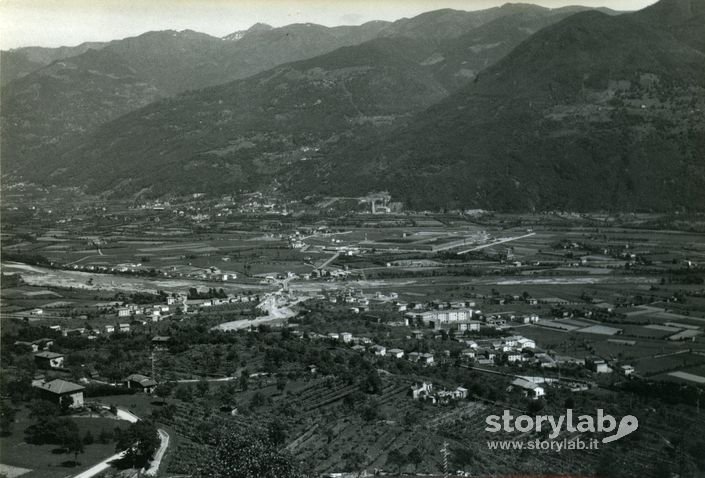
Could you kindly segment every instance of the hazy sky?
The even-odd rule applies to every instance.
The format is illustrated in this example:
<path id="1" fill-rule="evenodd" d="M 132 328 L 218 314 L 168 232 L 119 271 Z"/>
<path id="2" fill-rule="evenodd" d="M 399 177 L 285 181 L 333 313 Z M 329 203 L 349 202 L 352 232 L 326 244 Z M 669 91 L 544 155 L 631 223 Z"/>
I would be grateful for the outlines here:
<path id="1" fill-rule="evenodd" d="M 461 10 L 476 10 L 504 4 L 504 0 L 111 0 L 0 0 L 0 48 L 5 49 L 31 45 L 46 46 L 75 45 L 85 41 L 104 41 L 137 35 L 151 30 L 190 29 L 218 36 L 245 29 L 258 21 L 278 26 L 294 23 L 312 22 L 325 25 L 358 24 L 371 20 L 394 20 L 441 8 L 453 8 Z M 528 2 L 550 7 L 569 5 L 605 6 L 619 10 L 636 10 L 650 4 L 656 0 L 537 0 Z"/>

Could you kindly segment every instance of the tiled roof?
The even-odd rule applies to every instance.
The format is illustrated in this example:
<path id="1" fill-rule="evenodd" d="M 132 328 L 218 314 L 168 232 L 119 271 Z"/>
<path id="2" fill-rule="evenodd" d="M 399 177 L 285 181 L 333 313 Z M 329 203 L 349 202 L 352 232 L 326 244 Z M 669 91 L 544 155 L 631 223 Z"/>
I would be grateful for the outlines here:
<path id="1" fill-rule="evenodd" d="M 35 357 L 45 358 L 48 359 L 52 359 L 62 357 L 64 357 L 64 355 L 52 352 L 46 351 L 42 352 L 40 352 L 36 354 L 35 353 Z"/>
<path id="2" fill-rule="evenodd" d="M 58 395 L 80 391 L 85 389 L 83 386 L 70 382 L 60 379 L 56 379 L 49 382 L 40 383 L 36 385 L 36 387 L 49 392 L 54 393 Z"/>

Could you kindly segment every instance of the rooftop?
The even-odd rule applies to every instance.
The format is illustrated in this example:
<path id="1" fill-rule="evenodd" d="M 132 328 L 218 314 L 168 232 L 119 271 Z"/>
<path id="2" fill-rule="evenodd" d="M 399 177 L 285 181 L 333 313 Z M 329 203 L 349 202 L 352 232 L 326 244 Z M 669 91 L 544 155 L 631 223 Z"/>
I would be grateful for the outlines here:
<path id="1" fill-rule="evenodd" d="M 83 386 L 70 382 L 60 379 L 56 379 L 49 382 L 41 382 L 35 385 L 36 387 L 49 392 L 59 395 L 81 391 L 85 389 Z"/>

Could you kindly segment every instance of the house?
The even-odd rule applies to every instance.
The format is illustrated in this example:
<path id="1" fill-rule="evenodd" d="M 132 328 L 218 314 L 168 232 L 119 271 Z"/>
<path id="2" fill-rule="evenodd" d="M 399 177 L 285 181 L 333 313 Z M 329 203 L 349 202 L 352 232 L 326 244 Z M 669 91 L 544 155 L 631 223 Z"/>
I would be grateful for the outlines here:
<path id="1" fill-rule="evenodd" d="M 536 343 L 534 340 L 522 337 L 517 341 L 519 348 L 524 349 L 535 349 L 536 347 Z"/>
<path id="2" fill-rule="evenodd" d="M 342 332 L 339 337 L 341 341 L 342 341 L 345 343 L 349 343 L 352 341 L 353 337 L 353 336 L 351 333 L 347 332 Z"/>
<path id="3" fill-rule="evenodd" d="M 479 331 L 480 329 L 480 322 L 478 321 L 465 321 L 463 322 L 459 322 L 457 323 L 457 327 L 459 331 Z"/>
<path id="4" fill-rule="evenodd" d="M 71 408 L 79 408 L 83 407 L 84 401 L 83 390 L 86 390 L 83 386 L 60 379 L 56 379 L 49 382 L 43 380 L 33 383 L 33 387 L 37 388 L 44 399 L 51 401 L 60 405 L 66 404 Z"/>
<path id="5" fill-rule="evenodd" d="M 33 345 L 37 345 L 41 350 L 45 351 L 49 349 L 49 347 L 53 346 L 54 342 L 54 340 L 50 338 L 42 338 L 36 340 L 32 342 Z"/>
<path id="6" fill-rule="evenodd" d="M 395 358 L 402 358 L 404 355 L 404 351 L 400 349 L 394 348 L 393 349 L 389 349 L 387 352 L 389 355 Z"/>
<path id="7" fill-rule="evenodd" d="M 125 385 L 129 388 L 134 388 L 140 390 L 145 393 L 152 393 L 157 386 L 157 382 L 146 376 L 139 374 L 132 374 L 125 379 Z"/>
<path id="8" fill-rule="evenodd" d="M 34 353 L 39 352 L 39 345 L 35 343 L 23 341 L 17 341 L 13 343 L 16 346 L 21 346 L 29 348 Z"/>
<path id="9" fill-rule="evenodd" d="M 483 350 L 479 352 L 487 359 L 490 360 L 494 360 L 496 357 L 496 353 L 494 350 L 488 349 L 483 349 Z"/>
<path id="10" fill-rule="evenodd" d="M 612 369 L 608 365 L 605 360 L 595 357 L 585 358 L 585 363 L 586 367 L 593 371 L 597 373 L 611 373 Z"/>
<path id="11" fill-rule="evenodd" d="M 515 351 L 511 351 L 506 354 L 507 360 L 509 362 L 518 362 L 522 361 L 522 357 L 520 352 Z"/>
<path id="12" fill-rule="evenodd" d="M 41 368 L 62 368 L 64 364 L 64 355 L 48 351 L 44 351 L 35 354 L 35 363 Z"/>
<path id="13" fill-rule="evenodd" d="M 539 385 L 523 378 L 516 378 L 511 385 L 518 388 L 522 389 L 526 395 L 530 398 L 535 399 L 545 396 L 545 389 Z"/>
<path id="14" fill-rule="evenodd" d="M 156 349 L 163 349 L 167 348 L 171 340 L 172 339 L 168 336 L 156 336 L 151 339 L 152 346 Z"/>
<path id="15" fill-rule="evenodd" d="M 474 359 L 476 355 L 475 350 L 471 348 L 470 349 L 466 349 L 461 352 L 461 354 L 462 358 L 467 359 Z"/>
<path id="16" fill-rule="evenodd" d="M 423 332 L 422 332 L 418 330 L 414 330 L 412 331 L 411 332 L 412 336 L 414 339 L 419 340 L 423 339 Z"/>
<path id="17" fill-rule="evenodd" d="M 122 323 L 118 325 L 119 329 L 119 332 L 129 332 L 130 330 L 130 324 L 124 323 Z"/>
<path id="18" fill-rule="evenodd" d="M 127 317 L 131 316 L 132 312 L 131 309 L 127 307 L 123 307 L 118 309 L 118 316 L 121 317 Z"/>
<path id="19" fill-rule="evenodd" d="M 383 346 L 378 345 L 374 345 L 369 349 L 377 356 L 385 356 L 386 354 L 386 348 Z"/>
<path id="20" fill-rule="evenodd" d="M 410 387 L 411 389 L 411 395 L 414 400 L 427 399 L 431 399 L 435 404 L 435 397 L 432 396 L 433 390 L 433 384 L 431 383 L 422 382 L 421 384 L 416 384 Z"/>
<path id="21" fill-rule="evenodd" d="M 539 354 L 535 355 L 535 359 L 541 368 L 556 368 L 557 364 L 555 360 L 549 355 L 544 353 Z"/>
<path id="22" fill-rule="evenodd" d="M 467 398 L 468 392 L 466 388 L 462 387 L 458 387 L 454 390 L 443 390 L 437 393 L 438 398 L 439 398 L 441 403 L 447 403 L 453 400 L 461 400 Z"/>
<path id="23" fill-rule="evenodd" d="M 622 365 L 620 368 L 621 371 L 623 375 L 627 376 L 632 375 L 635 371 L 634 367 L 630 365 Z"/>
<path id="24" fill-rule="evenodd" d="M 432 365 L 434 362 L 434 358 L 433 354 L 427 353 L 425 353 L 420 355 L 419 360 L 422 364 L 428 365 Z"/>
<path id="25" fill-rule="evenodd" d="M 115 326 L 113 325 L 105 325 L 105 327 L 104 328 L 106 333 L 114 333 L 115 331 Z"/>
<path id="26" fill-rule="evenodd" d="M 329 339 L 336 340 L 336 341 L 339 340 L 340 337 L 338 333 L 328 333 L 327 335 Z"/>

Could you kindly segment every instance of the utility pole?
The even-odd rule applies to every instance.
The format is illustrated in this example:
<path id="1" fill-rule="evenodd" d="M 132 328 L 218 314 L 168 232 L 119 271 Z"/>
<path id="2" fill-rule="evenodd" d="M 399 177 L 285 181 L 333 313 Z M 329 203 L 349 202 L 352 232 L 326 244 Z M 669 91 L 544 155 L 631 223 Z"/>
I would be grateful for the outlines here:
<path id="1" fill-rule="evenodd" d="M 444 441 L 442 449 L 440 451 L 443 457 L 443 468 L 444 478 L 449 478 L 448 467 L 448 457 L 450 453 L 448 449 L 448 442 Z"/>
<path id="2" fill-rule="evenodd" d="M 155 351 L 153 348 L 151 355 L 151 368 L 152 380 L 157 381 L 156 368 L 156 358 Z"/>

